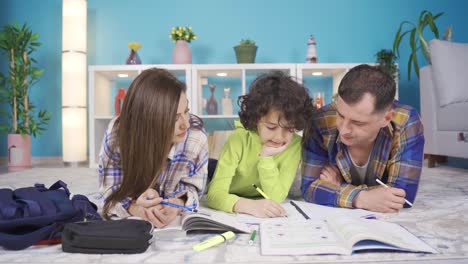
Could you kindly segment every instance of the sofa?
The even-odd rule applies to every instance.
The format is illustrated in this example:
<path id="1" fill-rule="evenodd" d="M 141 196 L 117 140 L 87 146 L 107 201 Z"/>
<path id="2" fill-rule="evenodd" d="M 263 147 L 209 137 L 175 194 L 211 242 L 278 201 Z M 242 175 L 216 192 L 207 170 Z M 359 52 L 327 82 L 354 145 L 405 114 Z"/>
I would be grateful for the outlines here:
<path id="1" fill-rule="evenodd" d="M 430 52 L 431 64 L 420 69 L 420 85 L 421 115 L 424 128 L 425 143 L 424 152 L 429 159 L 428 166 L 432 167 L 437 163 L 444 160 L 447 156 L 463 158 L 468 158 L 468 44 L 456 43 L 434 39 L 430 43 Z"/>

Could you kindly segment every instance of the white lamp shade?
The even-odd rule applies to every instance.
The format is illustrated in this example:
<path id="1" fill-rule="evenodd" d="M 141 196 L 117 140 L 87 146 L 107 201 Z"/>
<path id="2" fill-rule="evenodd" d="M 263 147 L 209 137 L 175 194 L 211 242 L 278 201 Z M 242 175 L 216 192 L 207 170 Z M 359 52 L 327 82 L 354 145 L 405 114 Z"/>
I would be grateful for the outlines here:
<path id="1" fill-rule="evenodd" d="M 86 153 L 87 143 L 86 133 L 87 129 L 86 112 L 86 108 L 62 108 L 62 142 L 63 158 L 64 162 L 72 162 L 83 161 L 87 159 Z"/>
<path id="2" fill-rule="evenodd" d="M 87 25 L 86 21 L 87 13 L 87 5 L 86 0 L 63 0 L 62 19 L 62 51 L 72 50 L 77 51 L 86 52 L 87 34 Z"/>
<path id="3" fill-rule="evenodd" d="M 62 106 L 86 106 L 86 54 L 70 52 L 71 53 L 62 53 Z"/>
<path id="4" fill-rule="evenodd" d="M 87 4 L 86 0 L 63 0 L 62 17 L 62 145 L 63 161 L 69 163 L 75 163 L 87 160 L 87 146 L 86 93 L 87 87 L 86 83 L 87 63 L 86 46 L 87 22 Z"/>

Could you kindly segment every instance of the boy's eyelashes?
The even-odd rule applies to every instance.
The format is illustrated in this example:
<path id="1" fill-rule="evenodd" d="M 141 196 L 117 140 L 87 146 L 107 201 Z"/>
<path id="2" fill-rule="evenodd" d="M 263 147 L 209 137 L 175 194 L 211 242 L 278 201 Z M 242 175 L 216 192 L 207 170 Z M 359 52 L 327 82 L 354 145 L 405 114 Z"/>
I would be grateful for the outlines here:
<path id="1" fill-rule="evenodd" d="M 274 130 L 278 128 L 278 126 L 266 126 L 267 128 L 268 129 L 273 131 Z M 287 128 L 285 126 L 285 130 L 286 129 L 290 132 L 293 133 L 295 132 L 295 128 Z"/>

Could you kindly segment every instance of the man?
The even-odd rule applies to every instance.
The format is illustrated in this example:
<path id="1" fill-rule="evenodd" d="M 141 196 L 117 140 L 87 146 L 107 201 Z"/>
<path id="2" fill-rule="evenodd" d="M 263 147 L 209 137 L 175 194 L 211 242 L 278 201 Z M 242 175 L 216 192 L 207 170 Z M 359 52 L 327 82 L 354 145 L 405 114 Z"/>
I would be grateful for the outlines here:
<path id="1" fill-rule="evenodd" d="M 305 200 L 324 205 L 351 208 L 360 208 L 378 212 L 395 213 L 405 206 L 405 198 L 410 202 L 414 201 L 418 186 L 422 165 L 424 140 L 422 123 L 416 110 L 395 100 L 396 85 L 393 79 L 378 68 L 367 65 L 360 65 L 347 72 L 340 84 L 336 102 L 325 106 L 317 111 L 312 123 L 304 148 L 304 158 L 305 164 L 301 189 Z M 387 184 L 388 188 L 378 185 L 376 178 Z"/>

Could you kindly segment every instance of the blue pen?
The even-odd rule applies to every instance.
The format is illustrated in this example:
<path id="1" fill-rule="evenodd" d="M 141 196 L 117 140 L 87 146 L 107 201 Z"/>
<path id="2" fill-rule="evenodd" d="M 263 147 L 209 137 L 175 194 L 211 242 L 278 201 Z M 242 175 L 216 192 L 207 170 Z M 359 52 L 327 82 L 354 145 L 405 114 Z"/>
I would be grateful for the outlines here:
<path id="1" fill-rule="evenodd" d="M 177 208 L 183 209 L 187 211 L 196 213 L 199 211 L 196 208 L 190 207 L 185 206 L 173 203 L 168 202 L 166 201 L 162 201 L 161 204 L 174 207 Z"/>
<path id="2" fill-rule="evenodd" d="M 186 210 L 186 211 L 193 212 L 197 213 L 199 211 L 195 208 L 193 208 L 173 203 L 166 201 L 165 202 L 164 200 L 160 203 L 164 205 L 173 207 Z M 146 200 L 150 200 L 153 198 L 147 197 L 146 196 Z"/>

